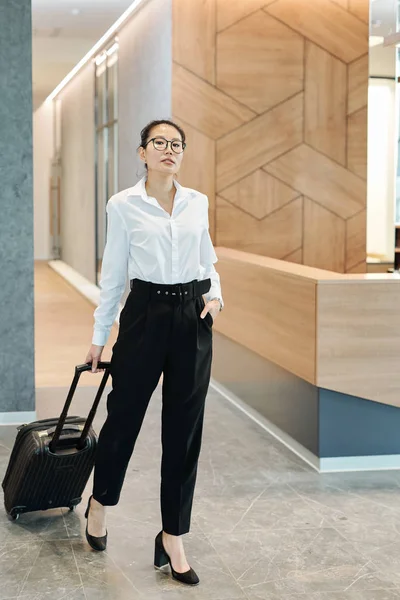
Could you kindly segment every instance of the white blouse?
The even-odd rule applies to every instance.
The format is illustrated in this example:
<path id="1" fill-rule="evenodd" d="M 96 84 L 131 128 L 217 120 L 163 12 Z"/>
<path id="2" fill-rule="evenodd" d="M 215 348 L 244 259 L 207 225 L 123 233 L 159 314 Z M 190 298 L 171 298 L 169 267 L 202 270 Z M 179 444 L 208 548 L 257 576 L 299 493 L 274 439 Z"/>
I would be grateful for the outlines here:
<path id="1" fill-rule="evenodd" d="M 95 320 L 92 344 L 105 346 L 118 311 L 120 301 L 126 287 L 127 275 L 130 281 L 135 278 L 154 283 L 165 284 L 186 283 L 195 280 L 211 279 L 211 288 L 204 298 L 208 301 L 216 297 L 223 303 L 219 276 L 214 266 L 217 259 L 209 233 L 208 208 L 208 197 L 199 192 L 182 186 L 175 181 L 176 192 L 171 216 L 160 206 L 156 199 L 147 195 L 144 178 L 133 187 L 118 193 L 109 200 L 107 206 L 107 239 L 103 257 L 100 284 L 100 303 L 94 314 Z"/>

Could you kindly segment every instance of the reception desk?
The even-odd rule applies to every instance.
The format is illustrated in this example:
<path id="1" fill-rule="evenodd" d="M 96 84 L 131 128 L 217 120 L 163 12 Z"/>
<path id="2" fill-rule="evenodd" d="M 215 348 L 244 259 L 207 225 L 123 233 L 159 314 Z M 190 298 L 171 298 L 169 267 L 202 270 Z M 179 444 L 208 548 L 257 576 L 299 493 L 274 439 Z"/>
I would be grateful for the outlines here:
<path id="1" fill-rule="evenodd" d="M 341 470 L 347 468 L 400 468 L 400 277 L 395 274 L 340 274 L 219 247 L 217 251 L 219 261 L 217 267 L 221 277 L 226 307 L 215 323 L 216 369 L 223 376 L 213 375 L 246 402 L 246 374 L 240 370 L 241 353 L 248 351 L 244 362 L 249 362 L 249 353 L 260 363 L 266 379 L 257 388 L 256 400 L 253 406 L 284 434 L 311 453 L 321 470 Z M 225 346 L 225 355 L 231 351 L 234 344 L 235 368 L 230 370 L 219 348 Z M 254 380 L 247 383 L 254 388 Z"/>

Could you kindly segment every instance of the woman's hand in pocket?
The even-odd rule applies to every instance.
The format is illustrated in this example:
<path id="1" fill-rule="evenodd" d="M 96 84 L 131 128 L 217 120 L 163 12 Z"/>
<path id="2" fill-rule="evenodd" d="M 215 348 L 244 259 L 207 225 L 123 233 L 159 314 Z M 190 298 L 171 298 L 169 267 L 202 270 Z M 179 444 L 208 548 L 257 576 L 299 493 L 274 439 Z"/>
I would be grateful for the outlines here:
<path id="1" fill-rule="evenodd" d="M 209 313 L 210 313 L 214 322 L 215 322 L 215 320 L 219 314 L 220 310 L 220 302 L 217 300 L 211 300 L 205 304 L 203 311 L 202 311 L 200 316 L 203 320 L 208 312 Z"/>
<path id="2" fill-rule="evenodd" d="M 97 369 L 98 362 L 100 362 L 104 346 L 92 345 L 86 357 L 85 363 L 91 363 L 92 365 L 92 373 L 95 373 L 103 371 L 103 369 Z"/>

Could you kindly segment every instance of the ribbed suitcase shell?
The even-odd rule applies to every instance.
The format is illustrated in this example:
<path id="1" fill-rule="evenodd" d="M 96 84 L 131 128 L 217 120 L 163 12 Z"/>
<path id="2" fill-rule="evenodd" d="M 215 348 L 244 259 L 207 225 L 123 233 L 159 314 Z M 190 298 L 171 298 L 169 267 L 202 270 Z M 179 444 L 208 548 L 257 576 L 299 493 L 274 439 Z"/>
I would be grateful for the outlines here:
<path id="1" fill-rule="evenodd" d="M 16 519 L 21 513 L 63 507 L 67 507 L 71 509 L 81 502 L 82 495 L 94 465 L 97 437 L 91 425 L 108 377 L 110 363 L 99 363 L 99 368 L 105 368 L 107 372 L 104 376 L 88 418 L 66 416 L 81 373 L 91 368 L 87 364 L 76 367 L 75 376 L 60 418 L 43 420 L 19 427 L 17 436 L 2 485 L 4 492 L 4 501 L 6 512 L 12 519 Z M 56 452 L 51 451 L 50 444 L 56 439 Z M 76 447 L 80 441 L 83 446 L 80 450 Z"/>
<path id="2" fill-rule="evenodd" d="M 60 507 L 67 507 L 72 508 L 81 502 L 82 495 L 93 468 L 97 441 L 94 429 L 90 428 L 85 447 L 81 450 L 77 450 L 75 446 L 79 439 L 80 435 L 68 428 L 68 424 L 84 425 L 86 420 L 78 417 L 73 420 L 68 419 L 69 423 L 65 425 L 60 442 L 68 442 L 68 446 L 63 448 L 62 452 L 54 454 L 48 449 L 52 436 L 40 436 L 40 433 L 57 424 L 57 419 L 45 426 L 38 424 L 37 428 L 25 431 L 30 425 L 20 430 L 14 448 L 6 475 L 3 482 L 5 508 L 10 517 L 15 517 L 21 513 Z"/>

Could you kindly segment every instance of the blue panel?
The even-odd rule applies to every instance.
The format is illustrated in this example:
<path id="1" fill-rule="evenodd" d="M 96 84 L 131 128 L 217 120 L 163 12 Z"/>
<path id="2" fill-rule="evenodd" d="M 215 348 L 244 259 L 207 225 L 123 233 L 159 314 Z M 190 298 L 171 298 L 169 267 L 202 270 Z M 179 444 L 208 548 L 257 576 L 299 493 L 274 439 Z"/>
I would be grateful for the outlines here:
<path id="1" fill-rule="evenodd" d="M 319 394 L 320 409 L 319 426 L 320 433 L 319 446 L 319 454 L 321 458 L 333 457 L 385 455 L 400 454 L 400 408 L 390 406 L 324 389 L 320 389 Z"/>

